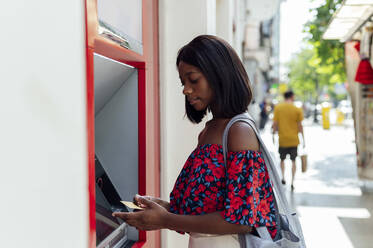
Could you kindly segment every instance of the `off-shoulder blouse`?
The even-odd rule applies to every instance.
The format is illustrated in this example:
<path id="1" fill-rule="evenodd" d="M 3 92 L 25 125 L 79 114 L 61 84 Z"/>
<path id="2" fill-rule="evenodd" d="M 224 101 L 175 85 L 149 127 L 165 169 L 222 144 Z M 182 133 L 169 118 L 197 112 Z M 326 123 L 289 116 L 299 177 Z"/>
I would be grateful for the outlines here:
<path id="1" fill-rule="evenodd" d="M 236 152 L 229 152 L 227 158 L 227 165 L 224 164 L 223 147 L 218 144 L 205 144 L 197 147 L 188 158 L 177 179 L 170 195 L 170 211 L 176 214 L 191 215 L 201 215 L 218 211 L 225 220 L 231 223 L 236 224 L 247 225 L 253 227 L 266 226 L 273 239 L 276 234 L 276 223 L 273 191 L 265 162 L 260 151 L 245 150 Z"/>

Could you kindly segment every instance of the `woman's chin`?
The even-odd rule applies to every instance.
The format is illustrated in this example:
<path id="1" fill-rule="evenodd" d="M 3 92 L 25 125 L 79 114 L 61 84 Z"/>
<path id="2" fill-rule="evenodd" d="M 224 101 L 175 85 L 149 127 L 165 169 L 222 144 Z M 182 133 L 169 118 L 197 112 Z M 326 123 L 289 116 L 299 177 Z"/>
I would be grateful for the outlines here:
<path id="1" fill-rule="evenodd" d="M 197 104 L 196 105 L 192 105 L 193 108 L 197 111 L 202 111 L 206 110 L 207 107 L 206 106 L 202 106 Z"/>

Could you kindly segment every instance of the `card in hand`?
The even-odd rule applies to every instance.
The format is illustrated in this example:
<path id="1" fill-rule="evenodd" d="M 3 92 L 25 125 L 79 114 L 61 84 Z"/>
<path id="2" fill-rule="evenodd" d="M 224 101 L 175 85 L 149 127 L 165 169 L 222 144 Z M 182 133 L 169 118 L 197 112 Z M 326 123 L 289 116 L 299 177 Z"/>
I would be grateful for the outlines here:
<path id="1" fill-rule="evenodd" d="M 141 210 L 144 209 L 136 205 L 132 202 L 128 201 L 122 201 L 120 202 L 129 208 L 133 209 L 137 209 Z"/>

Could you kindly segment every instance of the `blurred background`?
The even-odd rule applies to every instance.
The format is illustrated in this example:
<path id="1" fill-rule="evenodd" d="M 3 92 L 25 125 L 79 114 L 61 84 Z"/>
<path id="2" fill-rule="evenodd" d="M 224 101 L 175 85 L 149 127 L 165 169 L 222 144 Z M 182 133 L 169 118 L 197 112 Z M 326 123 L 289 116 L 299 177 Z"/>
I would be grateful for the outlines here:
<path id="1" fill-rule="evenodd" d="M 0 20 L 4 25 L 0 40 L 0 94 L 1 112 L 0 147 L 2 152 L 0 194 L 4 200 L 0 207 L 0 232 L 2 247 L 187 247 L 188 236 L 166 230 L 145 233 L 130 228 L 110 215 L 119 199 L 131 201 L 135 193 L 158 196 L 166 200 L 187 157 L 196 146 L 197 136 L 210 116 L 197 125 L 191 124 L 185 116 L 184 100 L 175 63 L 178 49 L 200 34 L 214 34 L 228 41 L 240 57 L 249 76 L 254 95 L 249 111 L 256 121 L 266 143 L 278 163 L 278 141 L 271 131 L 274 106 L 283 101 L 283 93 L 290 89 L 296 93 L 295 105 L 303 109 L 306 147 L 300 153 L 307 156 L 308 168 L 302 172 L 299 157 L 293 192 L 288 184 L 284 186 L 288 199 L 299 215 L 308 247 L 369 248 L 373 242 L 373 71 L 372 66 L 373 0 L 104 0 L 66 0 L 55 3 L 45 0 L 31 1 L 3 1 L 0 5 Z M 285 163 L 290 174 L 290 160 Z"/>

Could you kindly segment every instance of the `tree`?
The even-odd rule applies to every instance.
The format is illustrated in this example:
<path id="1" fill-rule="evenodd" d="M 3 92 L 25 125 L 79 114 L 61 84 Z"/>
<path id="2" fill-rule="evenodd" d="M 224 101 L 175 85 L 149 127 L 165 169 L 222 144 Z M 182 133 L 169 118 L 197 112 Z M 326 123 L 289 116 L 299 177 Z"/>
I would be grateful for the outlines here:
<path id="1" fill-rule="evenodd" d="M 314 18 L 305 24 L 304 30 L 308 35 L 305 40 L 308 45 L 295 55 L 288 64 L 289 72 L 289 82 L 290 86 L 303 101 L 312 101 L 317 106 L 322 89 L 327 88 L 330 95 L 335 96 L 332 91 L 335 83 L 345 82 L 346 79 L 344 57 L 344 45 L 338 41 L 321 39 L 328 25 L 333 14 L 340 5 L 343 0 L 324 0 L 324 3 L 320 6 L 309 11 L 314 14 Z M 317 113 L 315 107 L 314 120 L 317 123 Z"/>
<path id="2" fill-rule="evenodd" d="M 344 44 L 336 40 L 326 40 L 322 39 L 322 36 L 326 30 L 331 19 L 337 8 L 339 8 L 343 0 L 324 0 L 324 4 L 314 9 L 311 9 L 310 12 L 315 14 L 314 18 L 305 24 L 304 31 L 309 34 L 306 40 L 314 49 L 317 57 L 320 59 L 320 65 L 328 67 L 329 65 L 331 83 L 342 82 L 346 81 L 345 67 L 344 48 Z"/>
<path id="3" fill-rule="evenodd" d="M 297 96 L 301 98 L 303 102 L 313 102 L 316 106 L 319 102 L 319 97 L 324 89 L 325 87 L 330 95 L 332 95 L 333 87 L 328 87 L 339 81 L 334 82 L 331 75 L 333 74 L 333 65 L 322 65 L 321 60 L 317 55 L 315 49 L 311 47 L 305 48 L 298 53 L 294 55 L 291 61 L 287 65 L 290 71 L 289 75 L 289 85 L 294 91 Z M 317 122 L 317 113 L 315 109 L 314 117 L 314 121 Z"/>
<path id="4" fill-rule="evenodd" d="M 303 102 L 312 100 L 316 95 L 316 87 L 315 83 L 318 76 L 315 70 L 309 62 L 314 56 L 314 51 L 311 49 L 304 49 L 292 57 L 291 61 L 287 65 L 290 71 L 288 75 L 289 79 L 289 86 L 295 93 Z"/>

